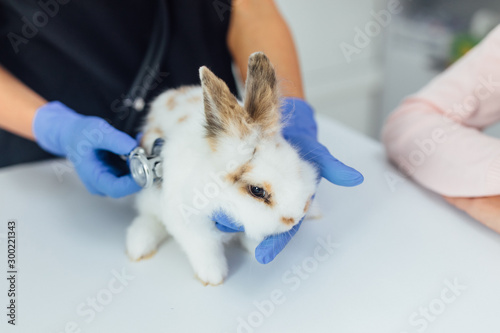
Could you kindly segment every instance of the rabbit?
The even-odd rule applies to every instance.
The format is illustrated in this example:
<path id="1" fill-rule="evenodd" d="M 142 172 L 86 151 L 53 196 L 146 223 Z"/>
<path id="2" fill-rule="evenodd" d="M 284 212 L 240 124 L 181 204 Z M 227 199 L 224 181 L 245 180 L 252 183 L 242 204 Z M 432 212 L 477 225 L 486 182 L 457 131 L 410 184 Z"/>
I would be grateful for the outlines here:
<path id="1" fill-rule="evenodd" d="M 253 53 L 249 58 L 244 102 L 239 102 L 224 82 L 205 66 L 198 69 L 202 86 L 189 86 L 168 90 L 157 97 L 152 103 L 143 128 L 142 147 L 149 152 L 156 138 L 161 137 L 165 140 L 161 153 L 162 161 L 162 182 L 138 193 L 136 200 L 138 215 L 127 230 L 126 243 L 128 256 L 135 261 L 151 256 L 169 233 L 180 245 L 186 254 L 197 278 L 204 284 L 215 285 L 221 284 L 229 273 L 224 252 L 224 244 L 241 234 L 243 243 L 250 251 L 267 236 L 288 231 L 304 217 L 310 206 L 316 189 L 318 175 L 315 167 L 308 162 L 301 159 L 298 152 L 281 135 L 282 122 L 277 77 L 272 64 L 264 53 Z M 244 227 L 244 233 L 226 233 L 218 230 L 211 217 L 215 211 L 223 211 Z"/>

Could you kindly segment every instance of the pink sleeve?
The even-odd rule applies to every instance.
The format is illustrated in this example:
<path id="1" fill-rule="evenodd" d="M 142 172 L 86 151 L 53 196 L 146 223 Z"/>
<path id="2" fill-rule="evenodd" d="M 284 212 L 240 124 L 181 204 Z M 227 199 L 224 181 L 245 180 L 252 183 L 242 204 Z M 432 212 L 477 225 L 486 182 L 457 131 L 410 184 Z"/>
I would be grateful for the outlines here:
<path id="1" fill-rule="evenodd" d="M 432 81 L 418 93 L 406 99 L 402 104 L 388 119 L 382 134 L 382 139 L 389 157 L 395 163 L 408 175 L 424 186 L 442 195 L 470 197 L 500 195 L 500 140 L 482 134 L 480 130 L 500 120 L 500 25 L 478 46 L 447 70 Z"/>

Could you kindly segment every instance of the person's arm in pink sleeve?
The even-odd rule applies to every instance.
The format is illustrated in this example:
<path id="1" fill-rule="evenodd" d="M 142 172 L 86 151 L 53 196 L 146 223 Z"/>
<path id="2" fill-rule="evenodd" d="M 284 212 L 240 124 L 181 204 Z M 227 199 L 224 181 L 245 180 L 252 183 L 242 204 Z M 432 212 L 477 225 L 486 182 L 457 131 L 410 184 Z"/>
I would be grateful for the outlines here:
<path id="1" fill-rule="evenodd" d="M 387 120 L 382 137 L 389 158 L 411 177 L 424 186 L 442 195 L 453 197 L 476 197 L 500 195 L 500 140 L 484 135 L 480 131 L 484 128 L 500 120 L 500 27 L 497 27 L 484 41 L 455 64 L 431 82 L 417 94 L 408 98 Z"/>

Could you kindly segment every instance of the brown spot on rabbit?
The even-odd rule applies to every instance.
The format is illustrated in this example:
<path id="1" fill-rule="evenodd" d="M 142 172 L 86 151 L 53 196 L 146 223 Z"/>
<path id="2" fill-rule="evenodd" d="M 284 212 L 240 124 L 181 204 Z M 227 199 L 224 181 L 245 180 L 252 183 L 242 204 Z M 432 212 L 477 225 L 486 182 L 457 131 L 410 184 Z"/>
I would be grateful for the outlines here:
<path id="1" fill-rule="evenodd" d="M 164 138 L 165 136 L 163 131 L 157 127 L 154 127 L 145 132 L 140 141 L 140 146 L 144 148 L 148 148 L 149 147 L 145 147 L 146 142 L 153 138 L 153 139 L 160 138 L 158 137 Z"/>
<path id="2" fill-rule="evenodd" d="M 312 200 L 310 198 L 306 203 L 306 204 L 303 211 L 305 213 L 308 211 Z"/>
<path id="3" fill-rule="evenodd" d="M 281 222 L 288 226 L 293 225 L 295 222 L 293 218 L 287 217 L 281 217 Z"/>
<path id="4" fill-rule="evenodd" d="M 159 128 L 154 128 L 153 130 L 153 134 L 158 136 L 159 137 L 164 137 L 165 135 L 163 131 Z"/>
<path id="5" fill-rule="evenodd" d="M 183 122 L 187 119 L 188 119 L 188 115 L 185 115 L 181 117 L 177 120 L 178 123 L 182 123 Z"/>
<path id="6" fill-rule="evenodd" d="M 263 185 L 265 191 L 270 194 L 272 193 L 272 188 L 270 183 L 266 182 L 264 182 Z"/>
<path id="7" fill-rule="evenodd" d="M 195 95 L 197 96 L 192 96 L 187 99 L 187 102 L 190 103 L 195 104 L 201 101 L 201 96 Z"/>
<path id="8" fill-rule="evenodd" d="M 193 88 L 189 86 L 182 86 L 178 88 L 177 87 L 177 92 L 181 94 L 183 94 L 187 92 L 189 90 Z"/>
<path id="9" fill-rule="evenodd" d="M 167 100 L 166 103 L 167 110 L 171 111 L 175 108 L 177 104 L 176 97 L 177 94 L 176 93 L 172 93 Z"/>
<path id="10" fill-rule="evenodd" d="M 216 152 L 217 150 L 217 142 L 215 138 L 208 137 L 207 139 L 208 141 L 209 146 L 212 152 Z"/>
<path id="11" fill-rule="evenodd" d="M 230 181 L 230 182 L 235 183 L 241 180 L 244 174 L 251 171 L 253 167 L 252 166 L 249 162 L 247 162 L 236 169 L 234 172 L 227 174 L 226 178 Z"/>

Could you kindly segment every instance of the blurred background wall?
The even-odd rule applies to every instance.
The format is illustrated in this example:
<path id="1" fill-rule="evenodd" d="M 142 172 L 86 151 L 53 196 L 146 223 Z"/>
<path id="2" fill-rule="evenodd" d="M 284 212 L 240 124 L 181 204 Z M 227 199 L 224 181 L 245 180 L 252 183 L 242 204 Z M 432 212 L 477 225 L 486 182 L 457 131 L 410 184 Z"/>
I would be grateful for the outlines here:
<path id="1" fill-rule="evenodd" d="M 482 38 L 495 26 L 500 23 L 500 0 L 382 0 L 276 0 L 294 35 L 300 57 L 307 98 L 317 111 L 329 115 L 348 126 L 378 140 L 383 122 L 405 96 L 415 92 L 452 63 Z M 489 130 L 490 134 L 500 136 L 500 126 Z"/>

